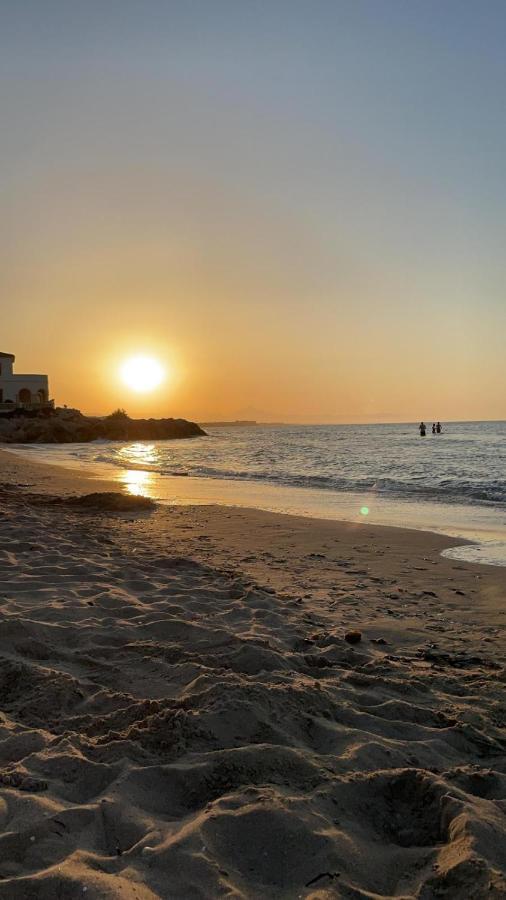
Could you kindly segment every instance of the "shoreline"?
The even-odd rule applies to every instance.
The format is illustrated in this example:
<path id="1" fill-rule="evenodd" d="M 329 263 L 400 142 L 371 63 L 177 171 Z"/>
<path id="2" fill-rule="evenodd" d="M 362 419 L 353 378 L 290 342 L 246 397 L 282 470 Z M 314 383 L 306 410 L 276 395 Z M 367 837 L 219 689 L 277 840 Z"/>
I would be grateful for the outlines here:
<path id="1" fill-rule="evenodd" d="M 464 563 L 440 555 L 457 541 L 432 532 L 304 518 L 237 507 L 157 505 L 150 511 L 120 513 L 54 503 L 54 497 L 121 489 L 117 484 L 0 452 L 0 691 L 3 699 L 0 734 L 0 900 L 51 899 L 83 892 L 92 900 L 106 896 L 120 900 L 214 900 L 226 895 L 242 900 L 328 900 L 334 897 L 428 898 L 440 896 L 498 900 L 506 894 L 506 724 L 503 699 L 506 664 L 504 576 L 501 568 Z"/>
<path id="2" fill-rule="evenodd" d="M 146 540 L 164 554 L 169 541 L 172 550 L 192 558 L 200 564 L 232 567 L 246 577 L 259 578 L 263 584 L 280 591 L 309 592 L 315 597 L 331 592 L 336 563 L 342 562 L 343 553 L 349 555 L 351 570 L 366 576 L 366 568 L 389 556 L 389 565 L 396 573 L 391 582 L 402 581 L 410 564 L 420 580 L 427 578 L 427 584 L 420 584 L 419 597 L 427 590 L 443 602 L 452 601 L 454 592 L 460 597 L 473 594 L 489 618 L 492 609 L 494 625 L 504 626 L 503 610 L 497 606 L 497 598 L 504 595 L 504 579 L 502 566 L 447 556 L 445 551 L 473 545 L 463 539 L 427 530 L 377 524 L 361 520 L 353 522 L 267 511 L 258 508 L 215 504 L 168 503 L 161 501 L 149 516 L 128 514 L 112 516 L 117 536 L 129 543 L 136 540 Z M 123 483 L 91 472 L 33 461 L 3 449 L 0 453 L 1 481 L 20 487 L 20 494 L 33 492 L 51 496 L 83 495 L 98 490 L 129 494 Z M 459 583 L 441 593 L 437 582 L 442 578 Z M 470 614 L 471 608 L 461 601 L 463 619 Z M 359 594 L 364 587 L 359 578 Z"/>
<path id="3" fill-rule="evenodd" d="M 0 451 L 34 466 L 41 465 L 53 473 L 54 489 L 58 491 L 65 482 L 60 476 L 68 472 L 66 479 L 71 478 L 98 480 L 108 485 L 108 490 L 118 490 L 135 495 L 149 497 L 162 505 L 201 506 L 217 506 L 227 509 L 243 509 L 307 519 L 311 521 L 355 524 L 362 527 L 389 528 L 428 533 L 450 538 L 451 542 L 446 549 L 451 550 L 451 558 L 485 566 L 506 567 L 506 528 L 502 513 L 478 507 L 468 508 L 427 502 L 399 501 L 367 494 L 351 494 L 250 482 L 244 481 L 190 476 L 164 475 L 142 467 L 132 469 L 84 463 L 77 468 L 66 462 L 31 459 L 26 449 L 10 448 Z M 472 509 L 473 525 L 465 524 L 465 516 Z M 367 517 L 361 513 L 364 508 L 368 510 Z"/>
<path id="4" fill-rule="evenodd" d="M 129 491 L 128 484 L 117 478 L 107 478 L 105 474 L 34 460 L 30 460 L 20 454 L 1 448 L 0 453 L 0 482 L 23 487 L 36 487 L 38 492 L 55 496 L 87 493 L 96 485 L 106 491 L 136 495 L 136 492 Z M 223 510 L 225 516 L 234 511 L 241 511 L 271 518 L 299 523 L 311 528 L 313 523 L 321 526 L 352 527 L 366 530 L 371 529 L 386 533 L 390 532 L 411 534 L 416 539 L 420 534 L 428 535 L 441 541 L 441 550 L 451 549 L 462 544 L 471 544 L 469 540 L 426 529 L 421 529 L 367 522 L 360 519 L 354 522 L 344 519 L 336 519 L 263 509 L 255 506 L 232 505 L 209 503 L 203 500 L 194 503 L 190 500 L 171 502 L 154 498 L 155 503 L 161 508 L 175 506 L 180 509 L 207 509 L 219 511 Z M 19 478 L 30 480 L 19 482 Z"/>

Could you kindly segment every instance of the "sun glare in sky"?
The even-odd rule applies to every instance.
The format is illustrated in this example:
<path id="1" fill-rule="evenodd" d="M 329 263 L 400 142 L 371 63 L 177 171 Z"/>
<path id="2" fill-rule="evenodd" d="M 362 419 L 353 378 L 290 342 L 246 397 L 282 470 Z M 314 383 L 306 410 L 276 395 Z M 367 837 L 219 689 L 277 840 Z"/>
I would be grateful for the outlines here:
<path id="1" fill-rule="evenodd" d="M 2 317 L 2 350 L 16 353 L 20 371 L 48 371 L 55 400 L 95 416 L 125 405 L 134 416 L 173 416 L 199 421 L 251 420 L 296 423 L 418 422 L 422 420 L 505 420 L 506 234 L 506 117 L 504 113 L 506 0 L 411 0 L 316 0 L 149 2 L 0 1 L 1 140 L 0 145 L 0 208 L 0 303 L 21 313 Z"/>
<path id="2" fill-rule="evenodd" d="M 163 367 L 156 359 L 146 356 L 136 356 L 125 360 L 120 369 L 121 380 L 132 390 L 140 393 L 149 392 L 155 389 L 161 384 L 165 377 L 165 372 Z"/>

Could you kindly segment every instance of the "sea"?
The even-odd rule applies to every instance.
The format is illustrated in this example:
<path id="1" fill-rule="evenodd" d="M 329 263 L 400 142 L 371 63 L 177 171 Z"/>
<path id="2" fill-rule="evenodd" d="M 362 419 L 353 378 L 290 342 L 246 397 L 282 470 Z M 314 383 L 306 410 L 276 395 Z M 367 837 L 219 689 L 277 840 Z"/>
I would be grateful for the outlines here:
<path id="1" fill-rule="evenodd" d="M 166 503 L 224 503 L 321 518 L 422 529 L 462 538 L 471 543 L 444 552 L 458 558 L 506 566 L 506 422 L 453 422 L 443 425 L 442 434 L 420 436 L 416 424 L 336 425 L 273 425 L 206 427 L 207 436 L 183 440 L 126 443 L 103 441 L 81 444 L 9 446 L 9 450 L 46 462 L 90 471 L 120 480 L 130 492 L 155 497 Z"/>

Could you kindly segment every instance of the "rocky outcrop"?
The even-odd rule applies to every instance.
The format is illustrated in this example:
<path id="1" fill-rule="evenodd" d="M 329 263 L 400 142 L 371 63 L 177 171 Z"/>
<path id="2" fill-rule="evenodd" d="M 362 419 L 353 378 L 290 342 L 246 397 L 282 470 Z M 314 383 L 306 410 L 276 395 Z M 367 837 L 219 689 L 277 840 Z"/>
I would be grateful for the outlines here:
<path id="1" fill-rule="evenodd" d="M 124 411 L 119 410 L 106 417 L 89 417 L 74 409 L 59 408 L 39 411 L 16 410 L 0 416 L 0 443 L 74 443 L 87 442 L 99 439 L 118 440 L 159 440 L 195 437 L 205 435 L 203 429 L 195 423 L 182 419 L 165 418 L 161 419 L 131 419 Z"/>

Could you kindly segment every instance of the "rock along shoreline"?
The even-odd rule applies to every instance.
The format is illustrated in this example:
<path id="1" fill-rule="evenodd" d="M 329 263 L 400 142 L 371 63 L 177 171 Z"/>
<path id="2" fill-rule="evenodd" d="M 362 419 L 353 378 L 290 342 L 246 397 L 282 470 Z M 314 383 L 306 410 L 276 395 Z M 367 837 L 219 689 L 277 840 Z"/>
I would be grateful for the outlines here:
<path id="1" fill-rule="evenodd" d="M 164 440 L 205 436 L 206 432 L 197 424 L 183 419 L 166 418 L 158 419 L 132 419 L 124 411 L 119 410 L 106 417 L 95 417 L 85 416 L 77 409 L 57 408 L 39 411 L 23 410 L 14 410 L 0 416 L 0 443 L 80 443 L 93 441 L 98 439 L 113 440 Z"/>

